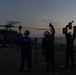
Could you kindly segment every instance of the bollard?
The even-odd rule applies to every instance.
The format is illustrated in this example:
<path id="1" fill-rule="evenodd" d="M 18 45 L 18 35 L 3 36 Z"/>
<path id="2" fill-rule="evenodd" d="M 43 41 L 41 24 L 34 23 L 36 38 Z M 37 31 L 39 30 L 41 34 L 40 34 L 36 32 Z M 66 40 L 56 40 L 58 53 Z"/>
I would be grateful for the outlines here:
<path id="1" fill-rule="evenodd" d="M 35 63 L 38 64 L 38 57 L 37 46 L 37 38 L 34 38 L 35 46 Z"/>

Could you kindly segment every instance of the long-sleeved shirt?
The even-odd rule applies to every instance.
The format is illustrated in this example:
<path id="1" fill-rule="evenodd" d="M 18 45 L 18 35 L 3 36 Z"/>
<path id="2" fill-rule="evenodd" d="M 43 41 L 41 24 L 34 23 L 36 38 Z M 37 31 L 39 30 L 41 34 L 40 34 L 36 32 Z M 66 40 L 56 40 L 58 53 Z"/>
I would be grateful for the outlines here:
<path id="1" fill-rule="evenodd" d="M 29 51 L 32 49 L 32 45 L 34 45 L 34 43 L 30 37 L 24 36 L 25 37 L 21 37 L 19 40 L 19 44 L 21 45 L 21 48 L 24 52 Z"/>

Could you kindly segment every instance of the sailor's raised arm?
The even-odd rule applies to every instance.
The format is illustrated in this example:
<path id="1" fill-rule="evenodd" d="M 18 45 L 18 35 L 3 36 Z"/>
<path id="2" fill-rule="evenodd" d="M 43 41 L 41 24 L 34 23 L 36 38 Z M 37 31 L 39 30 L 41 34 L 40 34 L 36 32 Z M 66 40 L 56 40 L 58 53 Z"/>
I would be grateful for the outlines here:
<path id="1" fill-rule="evenodd" d="M 50 29 L 51 27 L 50 32 L 52 32 L 52 36 L 53 35 L 55 34 L 55 30 L 52 24 L 50 23 L 49 25 Z M 53 31 L 51 31 L 51 30 L 52 30 Z"/>

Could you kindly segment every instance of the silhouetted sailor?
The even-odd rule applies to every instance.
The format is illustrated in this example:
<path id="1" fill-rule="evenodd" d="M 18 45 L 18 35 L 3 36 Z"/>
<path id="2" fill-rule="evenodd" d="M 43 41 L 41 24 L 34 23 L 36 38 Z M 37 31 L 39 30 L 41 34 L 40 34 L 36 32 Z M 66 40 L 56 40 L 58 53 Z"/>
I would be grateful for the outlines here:
<path id="1" fill-rule="evenodd" d="M 34 45 L 34 43 L 30 37 L 28 37 L 30 33 L 27 29 L 24 33 L 25 36 L 20 39 L 21 51 L 21 63 L 20 72 L 22 72 L 24 68 L 25 59 L 27 58 L 29 71 L 30 71 L 32 67 L 31 63 L 32 55 L 32 46 L 30 45 Z"/>
<path id="2" fill-rule="evenodd" d="M 66 49 L 66 67 L 64 68 L 67 68 L 69 63 L 69 58 L 71 58 L 71 66 L 73 69 L 74 65 L 74 45 L 73 45 L 75 38 L 75 33 L 73 31 L 73 35 L 70 31 L 69 33 L 68 30 L 69 24 L 68 26 L 67 24 L 65 33 L 66 39 L 66 44 L 67 48 Z"/>
<path id="3" fill-rule="evenodd" d="M 51 61 L 52 66 L 53 70 L 52 68 L 54 74 L 55 72 L 55 66 L 54 53 L 54 39 L 55 29 L 54 28 L 50 23 L 51 31 L 52 29 L 51 34 L 47 31 L 44 32 L 44 36 L 45 36 L 42 41 L 42 53 L 45 57 L 47 65 L 47 72 L 49 72 L 50 68 L 50 59 Z"/>

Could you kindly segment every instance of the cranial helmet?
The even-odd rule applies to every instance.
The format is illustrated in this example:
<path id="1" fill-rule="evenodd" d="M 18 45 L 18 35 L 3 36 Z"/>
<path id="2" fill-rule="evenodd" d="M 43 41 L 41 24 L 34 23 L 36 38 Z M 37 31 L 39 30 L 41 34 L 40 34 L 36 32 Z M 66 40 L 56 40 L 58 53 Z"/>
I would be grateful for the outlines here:
<path id="1" fill-rule="evenodd" d="M 29 30 L 25 30 L 24 33 L 24 35 L 29 35 L 30 34 Z"/>
<path id="2" fill-rule="evenodd" d="M 44 34 L 44 36 L 49 36 L 50 33 L 47 31 L 45 31 Z"/>

